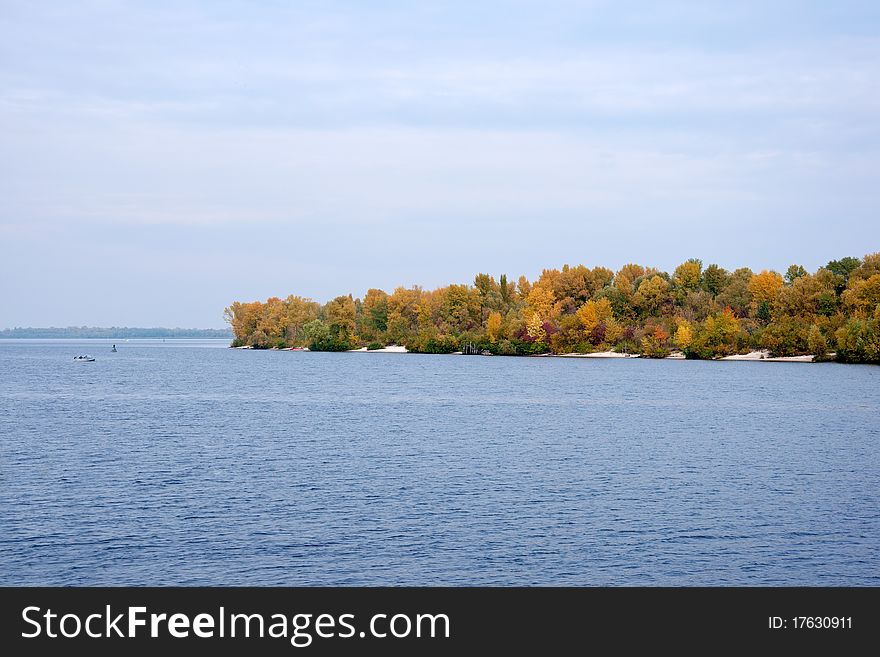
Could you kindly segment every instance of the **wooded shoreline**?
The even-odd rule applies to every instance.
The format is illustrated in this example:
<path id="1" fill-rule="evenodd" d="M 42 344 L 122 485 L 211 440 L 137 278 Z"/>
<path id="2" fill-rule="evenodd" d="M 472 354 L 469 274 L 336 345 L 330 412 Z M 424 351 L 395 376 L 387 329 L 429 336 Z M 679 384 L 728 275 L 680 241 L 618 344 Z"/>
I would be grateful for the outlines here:
<path id="1" fill-rule="evenodd" d="M 382 350 L 388 345 L 400 345 L 410 352 L 532 356 L 617 357 L 666 358 L 677 352 L 686 359 L 786 360 L 880 363 L 880 251 L 860 258 L 848 257 L 830 261 L 812 273 L 794 263 L 782 274 L 768 269 L 755 273 L 745 266 L 730 272 L 713 263 L 705 268 L 698 258 L 681 263 L 672 274 L 637 264 L 627 264 L 615 272 L 604 267 L 568 266 L 544 270 L 536 281 L 478 274 L 471 285 L 451 285 L 433 290 L 398 287 L 392 294 L 370 288 L 362 299 L 341 295 L 323 305 L 303 296 L 272 297 L 264 302 L 234 302 L 224 312 L 235 337 L 232 346 L 260 349 L 307 348 L 314 351 Z"/>
<path id="2" fill-rule="evenodd" d="M 797 363 L 834 362 L 834 354 L 830 354 L 828 359 L 816 360 L 814 354 L 786 357 L 776 357 L 771 355 L 766 350 L 710 359 L 689 359 L 681 352 L 673 352 L 664 358 L 648 357 L 638 354 L 633 354 L 613 352 L 573 353 L 559 354 L 547 353 L 518 356 L 513 354 L 506 357 L 533 358 L 567 358 L 592 359 L 691 360 L 704 360 L 754 362 L 793 362 Z M 368 349 L 364 348 L 347 350 L 339 353 L 385 353 L 422 354 L 426 352 L 414 352 L 395 345 L 391 345 L 384 348 L 376 349 Z M 305 352 L 314 351 L 307 348 L 288 348 L 270 347 L 263 351 L 300 351 Z M 233 349 L 246 350 L 261 350 L 251 346 L 229 346 Z M 468 355 L 461 352 L 449 352 L 435 355 Z M 486 353 L 473 355 L 492 356 L 496 354 Z"/>

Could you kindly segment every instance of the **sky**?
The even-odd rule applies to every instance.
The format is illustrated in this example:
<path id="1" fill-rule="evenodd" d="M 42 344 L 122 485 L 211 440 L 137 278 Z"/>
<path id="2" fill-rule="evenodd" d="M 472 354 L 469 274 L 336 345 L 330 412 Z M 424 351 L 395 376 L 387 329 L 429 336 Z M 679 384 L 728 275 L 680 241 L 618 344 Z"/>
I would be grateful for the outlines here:
<path id="1" fill-rule="evenodd" d="M 477 272 L 536 278 L 543 269 L 570 263 L 611 267 L 636 262 L 669 270 L 692 256 L 727 267 L 783 270 L 794 262 L 813 270 L 834 258 L 880 251 L 880 4 L 874 1 L 524 2 L 234 2 L 12 2 L 0 0 L 0 327 L 95 325 L 223 327 L 223 308 L 233 302 L 296 294 L 323 301 L 348 292 L 362 297 L 367 288 L 471 282 Z"/>

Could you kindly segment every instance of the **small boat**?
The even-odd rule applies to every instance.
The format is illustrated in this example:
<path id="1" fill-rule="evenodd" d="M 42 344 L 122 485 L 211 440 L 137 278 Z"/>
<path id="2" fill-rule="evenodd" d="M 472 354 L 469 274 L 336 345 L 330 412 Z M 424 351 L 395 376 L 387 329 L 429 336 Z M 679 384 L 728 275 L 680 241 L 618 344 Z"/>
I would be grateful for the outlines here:
<path id="1" fill-rule="evenodd" d="M 88 355 L 81 355 L 73 358 L 74 362 L 94 362 L 95 358 Z"/>

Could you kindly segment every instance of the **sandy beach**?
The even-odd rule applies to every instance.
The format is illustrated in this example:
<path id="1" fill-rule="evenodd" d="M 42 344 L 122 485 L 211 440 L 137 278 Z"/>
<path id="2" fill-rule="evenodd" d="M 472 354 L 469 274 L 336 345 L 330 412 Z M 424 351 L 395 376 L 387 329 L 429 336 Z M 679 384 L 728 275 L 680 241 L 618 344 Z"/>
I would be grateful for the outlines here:
<path id="1" fill-rule="evenodd" d="M 639 354 L 628 354 L 611 351 L 604 351 L 602 352 L 595 352 L 587 354 L 577 353 L 561 354 L 557 357 L 572 358 L 639 358 Z"/>
<path id="2" fill-rule="evenodd" d="M 721 358 L 716 360 L 733 361 L 786 362 L 814 362 L 814 355 L 808 355 L 781 357 L 771 357 L 769 350 L 757 350 L 744 354 L 737 354 Z M 603 351 L 585 354 L 581 353 L 553 354 L 549 353 L 535 354 L 529 357 L 587 358 L 614 359 L 628 358 L 632 359 L 641 358 L 641 354 L 631 354 L 612 351 Z M 410 353 L 406 347 L 401 345 L 389 345 L 380 349 L 369 350 L 365 347 L 347 351 L 351 353 Z M 664 359 L 671 360 L 686 360 L 685 355 L 679 351 L 674 351 Z M 309 351 L 308 348 L 291 347 L 280 349 L 274 347 L 269 350 L 294 351 Z M 252 346 L 246 345 L 232 348 L 248 350 L 255 348 Z M 461 351 L 449 355 L 462 355 Z"/>
<path id="3" fill-rule="evenodd" d="M 359 349 L 349 350 L 350 352 L 355 353 L 361 352 L 364 353 L 408 353 L 406 346 L 396 345 L 389 345 L 380 349 L 368 350 L 366 346 Z"/>
<path id="4" fill-rule="evenodd" d="M 753 361 L 778 362 L 813 362 L 814 356 L 808 355 L 785 357 L 771 357 L 768 350 L 758 350 L 743 354 L 733 355 L 721 358 L 720 360 Z"/>

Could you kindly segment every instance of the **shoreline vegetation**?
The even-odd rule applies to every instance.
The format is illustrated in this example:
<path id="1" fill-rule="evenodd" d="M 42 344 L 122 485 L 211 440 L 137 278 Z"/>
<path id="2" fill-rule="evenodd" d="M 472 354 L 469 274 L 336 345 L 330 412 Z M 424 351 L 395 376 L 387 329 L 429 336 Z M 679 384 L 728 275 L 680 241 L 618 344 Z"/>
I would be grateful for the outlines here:
<path id="1" fill-rule="evenodd" d="M 478 273 L 472 285 L 451 285 L 433 290 L 399 287 L 390 294 L 378 289 L 369 289 L 363 299 L 340 295 L 323 305 L 301 296 L 272 297 L 265 301 L 233 302 L 223 313 L 234 335 L 231 347 L 257 349 L 574 357 L 579 358 L 652 358 L 808 362 L 880 363 L 880 251 L 860 258 L 848 257 L 832 261 L 811 274 L 799 265 L 791 265 L 784 274 L 768 270 L 757 273 L 746 267 L 729 272 L 714 263 L 704 268 L 701 261 L 693 258 L 676 267 L 672 274 L 638 264 L 627 264 L 616 272 L 603 267 L 569 266 L 545 270 L 534 283 L 522 275 L 517 282 Z"/>
<path id="2" fill-rule="evenodd" d="M 152 328 L 128 327 L 50 327 L 46 328 L 22 327 L 0 330 L 0 339 L 118 339 L 183 338 L 220 339 L 235 337 L 229 329 L 193 329 L 156 327 Z"/>

